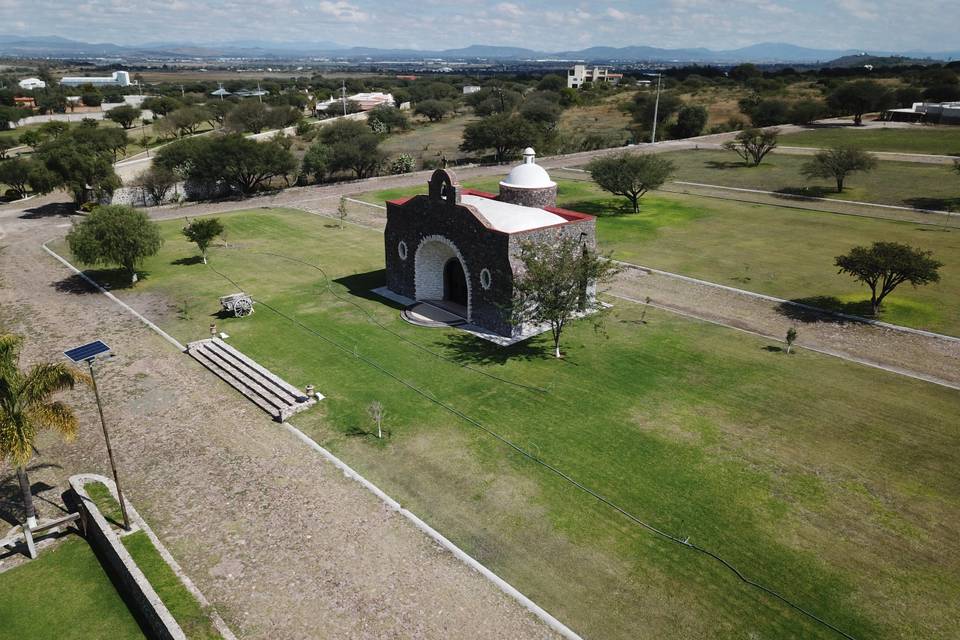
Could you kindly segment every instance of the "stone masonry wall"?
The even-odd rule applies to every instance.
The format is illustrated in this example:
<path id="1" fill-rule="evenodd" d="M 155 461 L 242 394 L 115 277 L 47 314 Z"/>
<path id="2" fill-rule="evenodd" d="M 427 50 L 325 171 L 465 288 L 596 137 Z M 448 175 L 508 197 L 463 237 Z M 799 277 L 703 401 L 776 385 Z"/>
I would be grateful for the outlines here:
<path id="1" fill-rule="evenodd" d="M 538 188 L 522 188 L 512 187 L 501 184 L 499 190 L 499 200 L 519 205 L 537 208 L 555 207 L 557 198 L 557 186 Z"/>

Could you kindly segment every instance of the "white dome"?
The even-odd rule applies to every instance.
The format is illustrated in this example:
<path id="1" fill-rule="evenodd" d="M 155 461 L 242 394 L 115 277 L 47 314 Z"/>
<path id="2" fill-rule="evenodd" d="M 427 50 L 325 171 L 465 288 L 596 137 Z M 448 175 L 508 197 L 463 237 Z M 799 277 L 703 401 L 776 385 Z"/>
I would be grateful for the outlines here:
<path id="1" fill-rule="evenodd" d="M 547 171 L 535 163 L 535 154 L 533 149 L 528 147 L 523 153 L 524 161 L 512 169 L 506 178 L 500 182 L 500 185 L 515 188 L 525 188 L 529 189 L 554 187 L 557 184 L 551 180 Z"/>

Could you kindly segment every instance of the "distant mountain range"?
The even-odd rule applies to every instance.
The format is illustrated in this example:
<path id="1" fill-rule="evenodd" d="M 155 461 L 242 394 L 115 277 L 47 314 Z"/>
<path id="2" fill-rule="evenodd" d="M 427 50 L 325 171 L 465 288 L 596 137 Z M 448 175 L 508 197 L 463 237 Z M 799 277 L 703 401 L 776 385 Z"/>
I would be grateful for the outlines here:
<path id="1" fill-rule="evenodd" d="M 26 36 L 0 35 L 0 55 L 94 58 L 99 57 L 211 58 L 224 57 L 262 58 L 331 57 L 351 59 L 398 60 L 424 60 L 428 59 L 520 61 L 553 60 L 599 62 L 665 62 L 720 63 L 750 62 L 765 63 L 808 63 L 825 62 L 862 53 L 853 49 L 812 49 L 784 43 L 763 43 L 733 50 L 712 50 L 704 48 L 669 49 L 646 46 L 610 47 L 597 46 L 578 50 L 547 52 L 517 47 L 473 45 L 464 48 L 439 50 L 389 49 L 365 47 L 349 47 L 332 42 L 241 40 L 200 44 L 188 42 L 152 42 L 139 45 L 118 45 L 111 43 L 88 43 L 55 36 Z M 951 60 L 960 58 L 960 50 L 935 52 L 913 51 L 870 51 L 870 56 L 894 56 Z"/>

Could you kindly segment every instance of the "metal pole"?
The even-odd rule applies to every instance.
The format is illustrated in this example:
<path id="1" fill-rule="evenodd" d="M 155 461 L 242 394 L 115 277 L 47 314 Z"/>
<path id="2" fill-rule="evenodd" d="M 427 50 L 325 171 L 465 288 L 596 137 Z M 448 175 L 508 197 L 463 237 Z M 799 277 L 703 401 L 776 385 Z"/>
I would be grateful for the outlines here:
<path id="1" fill-rule="evenodd" d="M 656 134 L 658 115 L 658 111 L 661 87 L 661 83 L 662 73 L 658 73 L 658 80 L 654 114 L 653 118 L 652 129 L 651 143 L 656 143 Z"/>
<path id="2" fill-rule="evenodd" d="M 92 383 L 104 436 L 109 459 L 116 487 L 124 524 L 124 530 L 130 530 L 129 520 L 114 459 L 109 435 L 105 421 L 101 402 L 96 381 L 93 363 L 93 358 L 87 361 L 91 375 Z"/>

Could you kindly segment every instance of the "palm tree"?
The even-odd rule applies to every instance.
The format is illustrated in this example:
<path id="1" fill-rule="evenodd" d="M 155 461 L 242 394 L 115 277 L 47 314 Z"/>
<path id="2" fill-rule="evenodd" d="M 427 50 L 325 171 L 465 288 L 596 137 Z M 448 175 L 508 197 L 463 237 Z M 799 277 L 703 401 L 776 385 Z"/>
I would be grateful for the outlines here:
<path id="1" fill-rule="evenodd" d="M 32 456 L 34 441 L 38 432 L 44 429 L 52 429 L 58 432 L 67 440 L 74 438 L 78 429 L 78 421 L 71 407 L 60 401 L 51 400 L 51 396 L 61 391 L 73 388 L 76 383 L 87 380 L 89 377 L 65 364 L 57 363 L 39 363 L 22 372 L 19 368 L 19 358 L 23 339 L 19 335 L 0 335 L 0 461 L 9 460 L 16 470 L 23 498 L 27 524 L 32 527 L 36 525 L 36 514 L 25 467 Z"/>

